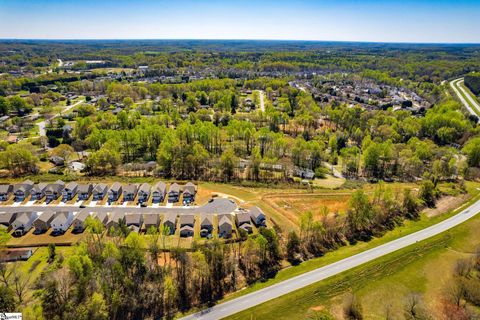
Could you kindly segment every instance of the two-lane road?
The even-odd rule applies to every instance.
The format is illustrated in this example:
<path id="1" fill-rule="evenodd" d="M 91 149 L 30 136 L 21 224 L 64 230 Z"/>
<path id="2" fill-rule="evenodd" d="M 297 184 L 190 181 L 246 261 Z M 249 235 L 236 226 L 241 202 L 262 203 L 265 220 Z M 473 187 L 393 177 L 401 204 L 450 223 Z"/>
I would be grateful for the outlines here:
<path id="1" fill-rule="evenodd" d="M 472 115 L 474 115 L 478 117 L 480 114 L 480 104 L 476 101 L 475 100 L 467 90 L 462 86 L 461 85 L 464 81 L 463 77 L 452 81 L 450 83 L 451 88 L 453 89 L 455 93 L 462 103 Z"/>
<path id="2" fill-rule="evenodd" d="M 240 297 L 217 305 L 203 311 L 187 316 L 181 319 L 200 319 L 209 320 L 220 319 L 247 309 L 289 293 L 356 267 L 373 260 L 439 234 L 452 228 L 462 223 L 476 215 L 480 210 L 480 200 L 458 213 L 458 214 L 430 227 L 395 240 L 331 264 L 289 279 Z"/>

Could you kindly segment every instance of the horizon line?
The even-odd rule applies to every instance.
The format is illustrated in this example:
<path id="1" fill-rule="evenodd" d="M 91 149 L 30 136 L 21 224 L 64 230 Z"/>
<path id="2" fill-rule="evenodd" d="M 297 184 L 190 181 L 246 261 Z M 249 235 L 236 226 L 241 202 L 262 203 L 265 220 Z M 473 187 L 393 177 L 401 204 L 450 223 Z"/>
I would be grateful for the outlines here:
<path id="1" fill-rule="evenodd" d="M 336 43 L 353 43 L 376 44 L 398 44 L 437 45 L 480 45 L 480 42 L 420 42 L 398 41 L 381 41 L 359 40 L 326 40 L 304 39 L 259 39 L 237 38 L 0 38 L 0 42 L 5 41 L 84 41 L 235 41 L 268 42 L 266 41 L 275 42 L 298 42 L 329 43 L 327 42 Z"/>

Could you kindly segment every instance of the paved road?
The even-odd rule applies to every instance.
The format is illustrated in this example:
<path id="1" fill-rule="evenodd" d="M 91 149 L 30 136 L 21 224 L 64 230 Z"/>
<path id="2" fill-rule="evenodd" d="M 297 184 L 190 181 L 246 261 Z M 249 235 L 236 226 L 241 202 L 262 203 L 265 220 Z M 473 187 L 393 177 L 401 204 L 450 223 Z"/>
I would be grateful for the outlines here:
<path id="1" fill-rule="evenodd" d="M 233 212 L 237 207 L 236 203 L 232 200 L 221 198 L 217 198 L 211 202 L 199 207 L 146 207 L 142 208 L 138 206 L 96 206 L 81 208 L 79 206 L 67 205 L 37 205 L 27 206 L 23 205 L 19 206 L 0 206 L 0 213 L 5 212 L 51 212 L 68 211 L 79 212 L 83 211 L 94 212 L 110 212 L 139 213 L 157 213 L 174 212 L 181 215 L 184 214 L 205 213 L 218 214 L 225 214 Z"/>
<path id="2" fill-rule="evenodd" d="M 220 319 L 239 312 L 276 298 L 338 274 L 408 246 L 436 235 L 454 227 L 464 222 L 477 214 L 480 210 L 480 200 L 458 214 L 437 224 L 417 232 L 379 246 L 350 257 L 281 282 L 246 295 L 215 306 L 205 310 L 183 318 L 184 320 L 197 319 L 209 320 Z"/>
<path id="3" fill-rule="evenodd" d="M 45 138 L 46 134 L 46 126 L 47 120 L 44 120 L 39 122 L 38 121 L 37 125 L 39 128 L 39 135 L 40 137 L 44 136 Z M 80 104 L 84 102 L 85 101 L 81 100 L 79 101 L 66 107 L 62 110 L 62 114 L 66 112 Z M 61 113 L 59 113 L 50 118 L 48 121 L 50 121 L 58 117 Z M 46 148 L 48 147 L 46 146 L 45 146 Z"/>
<path id="4" fill-rule="evenodd" d="M 265 112 L 264 94 L 263 90 L 258 90 L 259 94 L 260 106 L 261 111 L 264 112 Z"/>
<path id="5" fill-rule="evenodd" d="M 468 110 L 471 114 L 477 116 L 480 112 L 480 106 L 471 96 L 469 92 L 468 92 L 460 85 L 464 80 L 463 78 L 459 78 L 454 80 L 450 82 L 450 86 L 451 86 L 455 93 L 462 103 Z M 469 102 L 466 101 L 464 97 L 460 92 L 460 91 L 467 97 L 468 101 Z M 472 106 L 477 109 L 475 111 L 472 107 Z"/>

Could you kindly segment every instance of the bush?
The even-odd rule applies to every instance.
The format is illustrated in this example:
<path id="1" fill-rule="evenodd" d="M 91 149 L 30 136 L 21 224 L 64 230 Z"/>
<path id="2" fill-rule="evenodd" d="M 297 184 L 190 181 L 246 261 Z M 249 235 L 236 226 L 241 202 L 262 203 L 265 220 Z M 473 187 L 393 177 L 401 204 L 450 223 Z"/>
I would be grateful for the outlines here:
<path id="1" fill-rule="evenodd" d="M 349 320 L 360 320 L 364 319 L 362 307 L 360 302 L 354 294 L 351 294 L 347 299 L 344 311 L 345 315 L 345 318 Z"/>

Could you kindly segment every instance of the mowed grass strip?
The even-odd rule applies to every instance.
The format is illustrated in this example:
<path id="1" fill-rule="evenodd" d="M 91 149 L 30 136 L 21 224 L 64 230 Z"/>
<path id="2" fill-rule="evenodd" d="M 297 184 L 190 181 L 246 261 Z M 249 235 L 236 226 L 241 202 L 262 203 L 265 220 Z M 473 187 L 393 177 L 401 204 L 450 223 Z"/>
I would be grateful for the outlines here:
<path id="1" fill-rule="evenodd" d="M 270 279 L 264 282 L 258 282 L 251 286 L 227 296 L 223 301 L 227 301 L 274 284 L 293 277 L 335 262 L 391 241 L 426 228 L 442 221 L 450 217 L 459 212 L 469 205 L 480 200 L 479 190 L 476 188 L 480 185 L 477 183 L 467 183 L 467 190 L 471 196 L 470 200 L 466 202 L 458 208 L 437 216 L 429 218 L 422 214 L 421 218 L 416 221 L 406 220 L 403 225 L 385 233 L 382 237 L 374 238 L 368 242 L 359 242 L 354 245 L 347 245 L 334 251 L 328 252 L 322 257 L 312 259 L 304 262 L 297 266 L 285 268 L 279 271 L 275 278 Z"/>

